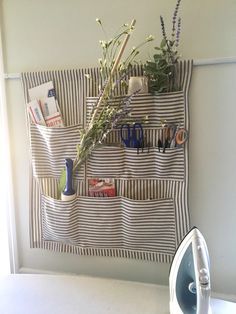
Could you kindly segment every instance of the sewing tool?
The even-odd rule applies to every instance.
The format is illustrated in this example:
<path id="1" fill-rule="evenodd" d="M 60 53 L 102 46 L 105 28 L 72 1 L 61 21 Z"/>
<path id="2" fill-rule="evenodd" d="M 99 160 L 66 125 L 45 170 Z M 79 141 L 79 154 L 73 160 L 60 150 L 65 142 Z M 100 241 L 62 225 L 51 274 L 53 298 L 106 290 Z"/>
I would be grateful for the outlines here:
<path id="1" fill-rule="evenodd" d="M 120 133 L 121 139 L 127 148 L 128 147 L 136 148 L 138 149 L 143 147 L 144 138 L 142 125 L 139 123 L 134 123 L 132 127 L 131 128 L 130 124 L 123 124 L 121 127 Z"/>
<path id="2" fill-rule="evenodd" d="M 163 141 L 160 139 L 158 139 L 158 147 L 159 153 L 161 148 L 163 149 L 162 152 L 165 153 L 166 148 L 171 148 L 180 147 L 185 144 L 185 143 L 188 139 L 188 131 L 183 127 L 178 126 L 180 125 L 162 123 L 162 126 L 164 130 L 163 135 Z"/>
<path id="3" fill-rule="evenodd" d="M 65 158 L 66 172 L 66 185 L 64 190 L 61 194 L 61 200 L 64 201 L 70 201 L 74 199 L 75 199 L 76 195 L 75 191 L 73 188 L 73 163 L 72 159 L 68 158 L 66 160 Z"/>

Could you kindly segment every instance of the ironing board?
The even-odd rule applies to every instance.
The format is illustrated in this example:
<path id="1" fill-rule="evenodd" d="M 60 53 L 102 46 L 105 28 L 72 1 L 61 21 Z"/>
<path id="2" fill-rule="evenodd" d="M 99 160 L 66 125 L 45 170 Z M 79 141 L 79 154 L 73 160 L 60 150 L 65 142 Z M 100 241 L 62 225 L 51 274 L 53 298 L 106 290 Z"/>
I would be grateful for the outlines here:
<path id="1" fill-rule="evenodd" d="M 100 278 L 95 278 L 83 276 L 59 275 L 9 275 L 0 277 L 0 313 L 5 314 L 96 314 L 169 314 L 169 292 L 168 287 L 142 283 Z M 229 302 L 212 298 L 212 309 L 214 314 L 231 314 L 236 313 L 236 303 Z"/>

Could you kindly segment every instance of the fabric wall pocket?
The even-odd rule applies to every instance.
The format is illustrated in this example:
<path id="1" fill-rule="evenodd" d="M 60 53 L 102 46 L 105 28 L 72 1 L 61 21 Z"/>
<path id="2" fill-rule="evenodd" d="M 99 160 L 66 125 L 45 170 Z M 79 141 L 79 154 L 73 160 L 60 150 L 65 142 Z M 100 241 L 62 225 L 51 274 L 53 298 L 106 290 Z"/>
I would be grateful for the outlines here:
<path id="1" fill-rule="evenodd" d="M 135 95 L 130 104 L 132 108 L 132 122 L 141 122 L 144 132 L 144 152 L 137 153 L 137 149 L 121 147 L 120 128 L 110 133 L 104 146 L 95 149 L 83 167 L 74 176 L 77 198 L 71 203 L 58 200 L 58 180 L 66 158 L 74 159 L 76 155 L 76 146 L 80 140 L 79 130 L 87 125 L 91 112 L 93 103 L 98 99 L 92 96 L 99 96 L 100 68 L 89 68 L 65 70 L 22 73 L 22 81 L 26 105 L 29 101 L 28 89 L 53 80 L 65 127 L 61 129 L 50 129 L 33 125 L 29 126 L 31 153 L 29 185 L 30 189 L 29 209 L 30 223 L 30 246 L 54 251 L 95 256 L 108 256 L 141 259 L 159 262 L 171 262 L 175 248 L 189 230 L 188 193 L 188 145 L 178 148 L 166 148 L 165 154 L 159 149 L 159 139 L 163 140 L 163 132 L 161 120 L 167 120 L 168 124 L 179 124 L 187 130 L 189 129 L 189 111 L 188 96 L 192 70 L 192 61 L 185 60 L 178 63 L 177 80 L 180 91 L 155 95 L 145 94 Z M 88 178 L 115 178 L 116 198 L 91 198 L 83 196 L 88 194 Z M 142 65 L 138 70 L 134 69 L 130 75 L 135 76 L 143 76 Z M 116 92 L 117 100 L 122 98 L 123 89 L 119 85 Z M 89 74 L 92 78 L 89 82 L 85 74 Z M 146 147 L 151 147 L 148 154 Z"/>
<path id="2" fill-rule="evenodd" d="M 114 146 L 102 146 L 94 151 L 87 162 L 87 177 L 99 177 L 104 178 L 109 177 L 129 179 L 127 178 L 140 178 L 167 179 L 183 181 L 184 180 L 185 166 L 184 149 L 182 148 L 166 149 L 165 154 L 161 151 L 159 152 L 158 148 L 150 148 L 148 153 L 146 149 L 142 152 L 140 151 L 137 155 L 137 150 L 133 148 L 129 148 Z"/>
<path id="3" fill-rule="evenodd" d="M 62 169 L 64 168 L 65 162 L 65 158 L 69 158 L 74 159 L 76 156 L 76 145 L 80 142 L 80 137 L 79 130 L 82 128 L 78 125 L 69 127 L 61 128 L 48 128 L 43 126 L 35 125 L 30 125 L 30 141 L 32 158 L 33 172 L 34 176 L 38 178 L 49 177 L 59 177 Z M 83 178 L 84 174 L 84 167 L 82 167 L 78 173 L 78 178 Z"/>
<path id="4" fill-rule="evenodd" d="M 132 119 L 136 120 L 139 119 L 144 119 L 146 116 L 148 120 L 147 128 L 153 128 L 160 127 L 161 123 L 161 120 L 166 120 L 170 123 L 176 123 L 176 121 L 181 124 L 184 124 L 185 110 L 184 99 L 184 95 L 183 91 L 177 91 L 179 92 L 163 93 L 158 95 L 144 94 L 136 95 L 132 100 L 131 105 L 132 109 L 131 113 Z"/>
<path id="5" fill-rule="evenodd" d="M 144 126 L 147 128 L 156 128 L 161 126 L 161 120 L 166 120 L 170 123 L 175 123 L 184 124 L 185 112 L 185 96 L 183 91 L 177 91 L 179 92 L 164 93 L 159 95 L 143 94 L 138 94 L 133 97 L 130 105 L 132 109 L 131 114 L 131 118 L 135 121 L 145 121 L 148 123 Z M 88 125 L 93 107 L 96 102 L 97 98 L 95 97 L 88 97 L 86 104 L 86 122 Z M 125 100 L 125 95 L 121 97 L 115 97 L 112 103 L 114 106 L 119 104 Z"/>
<path id="6" fill-rule="evenodd" d="M 38 183 L 40 187 L 40 192 L 45 196 L 47 196 L 55 199 L 60 198 L 60 194 L 58 190 L 58 187 L 59 179 L 55 178 L 40 178 L 38 181 Z M 76 195 L 80 196 L 82 195 L 86 195 L 85 185 L 85 181 L 83 180 L 77 180 L 75 179 L 73 183 L 73 186 L 75 190 L 76 194 Z"/>
<path id="7" fill-rule="evenodd" d="M 175 239 L 176 233 L 174 204 L 172 199 L 152 200 L 146 200 L 140 201 L 128 199 L 123 197 L 105 198 L 97 198 L 81 197 L 69 202 L 64 203 L 44 196 L 42 201 L 43 227 L 43 237 L 45 241 L 56 241 L 79 246 L 85 249 L 86 254 L 86 248 L 95 248 L 117 250 L 133 250 L 162 253 L 172 255 L 175 253 L 176 243 Z"/>

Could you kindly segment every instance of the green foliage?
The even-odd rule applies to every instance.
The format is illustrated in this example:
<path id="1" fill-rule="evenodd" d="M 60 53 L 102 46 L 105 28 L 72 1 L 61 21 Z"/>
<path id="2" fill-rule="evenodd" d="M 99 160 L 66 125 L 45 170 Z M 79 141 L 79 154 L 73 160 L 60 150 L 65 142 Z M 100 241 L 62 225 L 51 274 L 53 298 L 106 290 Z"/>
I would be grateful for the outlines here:
<path id="1" fill-rule="evenodd" d="M 172 49 L 173 45 L 172 41 L 167 41 L 163 39 L 159 47 L 155 47 L 157 53 L 153 55 L 153 59 L 151 61 L 147 61 L 144 67 L 144 74 L 148 77 L 149 81 L 149 92 L 154 93 L 161 93 L 173 91 L 177 90 L 175 79 L 175 66 L 178 60 L 178 53 Z"/>
<path id="2" fill-rule="evenodd" d="M 168 39 L 164 20 L 162 16 L 160 16 L 160 20 L 163 38 L 160 44 L 160 47 L 154 47 L 158 52 L 153 55 L 153 59 L 151 61 L 147 61 L 144 67 L 144 71 L 145 75 L 149 77 L 149 91 L 152 93 L 158 93 L 169 92 L 178 90 L 177 86 L 175 68 L 176 70 L 176 64 L 179 58 L 178 49 L 180 37 L 181 23 L 181 19 L 178 15 L 179 8 L 181 0 L 177 0 L 172 19 L 172 24 L 171 39 Z"/>

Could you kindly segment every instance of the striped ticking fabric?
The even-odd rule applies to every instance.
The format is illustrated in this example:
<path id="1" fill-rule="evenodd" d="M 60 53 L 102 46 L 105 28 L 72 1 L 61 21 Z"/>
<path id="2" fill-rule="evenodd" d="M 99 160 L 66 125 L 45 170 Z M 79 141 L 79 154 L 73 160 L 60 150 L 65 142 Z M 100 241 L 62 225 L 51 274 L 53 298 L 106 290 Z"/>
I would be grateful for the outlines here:
<path id="1" fill-rule="evenodd" d="M 84 255 L 105 256 L 140 259 L 158 262 L 171 262 L 175 249 L 189 229 L 188 194 L 188 144 L 183 147 L 174 149 L 167 149 L 165 153 L 159 152 L 156 146 L 159 139 L 163 139 L 163 130 L 160 126 L 160 120 L 165 119 L 170 123 L 178 123 L 189 129 L 188 102 L 188 93 L 192 69 L 192 61 L 183 61 L 178 64 L 177 79 L 181 91 L 153 96 L 149 94 L 136 95 L 132 100 L 131 105 L 132 109 L 131 114 L 134 119 L 143 121 L 145 139 L 151 147 L 148 152 L 146 148 L 137 154 L 137 150 L 121 147 L 120 133 L 119 129 L 112 131 L 108 136 L 105 142 L 107 146 L 100 147 L 94 151 L 86 163 L 75 175 L 74 181 L 77 197 L 74 201 L 64 203 L 58 200 L 58 193 L 57 188 L 59 176 L 64 164 L 64 159 L 69 157 L 73 159 L 76 154 L 76 146 L 80 141 L 80 130 L 88 123 L 92 107 L 98 93 L 98 86 L 103 83 L 99 80 L 99 68 L 32 72 L 22 74 L 22 82 L 26 104 L 29 100 L 28 95 L 28 89 L 52 80 L 56 91 L 56 95 L 66 127 L 54 129 L 29 124 L 29 135 L 31 152 L 30 175 L 30 239 L 31 247 Z M 88 179 L 94 177 L 111 177 L 115 178 L 117 197 L 111 198 L 88 198 Z M 143 74 L 142 66 L 132 68 L 129 76 L 139 76 Z M 117 96 L 113 102 L 114 106 L 125 97 Z M 122 89 L 118 83 L 117 95 L 122 95 Z M 87 80 L 84 74 L 89 74 L 93 80 Z"/>
<path id="2" fill-rule="evenodd" d="M 184 125 L 185 110 L 184 103 L 184 95 L 183 91 L 179 91 L 181 92 L 165 93 L 158 95 L 154 96 L 150 94 L 139 94 L 133 97 L 130 107 L 131 107 L 131 111 L 130 118 L 136 121 L 146 121 L 145 128 L 156 128 L 161 126 L 161 120 L 166 120 L 170 123 L 174 123 L 178 122 L 180 125 Z M 87 100 L 86 122 L 89 123 L 93 106 L 96 102 L 97 98 L 93 97 L 88 97 Z M 116 106 L 124 101 L 125 97 L 117 97 L 112 101 L 112 105 Z"/>
<path id="3" fill-rule="evenodd" d="M 38 181 L 39 187 L 40 185 L 40 190 L 43 195 L 56 199 L 60 198 L 59 197 L 58 192 L 58 186 L 59 180 L 54 178 L 40 178 Z M 84 196 L 86 195 L 85 186 L 85 182 L 84 180 L 80 180 L 74 179 L 73 186 L 73 187 L 75 190 L 77 196 Z"/>
<path id="4" fill-rule="evenodd" d="M 142 129 L 143 127 L 143 131 L 145 147 L 142 151 L 148 151 L 148 146 L 146 145 L 149 145 L 149 147 L 157 147 L 158 145 L 158 139 L 162 139 L 161 140 L 163 143 L 165 138 L 164 135 L 164 129 L 162 128 L 156 128 L 154 129 L 146 128 L 146 124 L 143 124 Z M 110 132 L 107 136 L 104 142 L 104 144 L 109 145 L 114 145 L 120 146 L 124 145 L 122 141 L 121 140 L 121 128 L 119 127 Z M 123 128 L 122 133 L 123 137 L 127 139 L 127 132 L 126 128 Z"/>
<path id="5" fill-rule="evenodd" d="M 105 178 L 109 177 L 129 179 L 130 178 L 155 178 L 157 179 L 164 178 L 168 180 L 175 180 L 184 181 L 184 151 L 182 148 L 174 149 L 166 149 L 165 153 L 158 151 L 158 148 L 150 148 L 148 152 L 146 148 L 142 153 L 141 148 L 138 153 L 136 149 L 123 147 L 111 146 L 101 146 L 100 148 L 95 150 L 91 155 L 87 163 L 87 177 L 100 177 Z"/>
<path id="6" fill-rule="evenodd" d="M 68 127 L 62 128 L 50 128 L 42 126 L 36 125 L 30 125 L 30 140 L 32 161 L 34 173 L 34 176 L 38 178 L 53 177 L 59 177 L 63 168 L 65 164 L 65 158 L 69 158 L 74 159 L 76 156 L 76 147 L 80 142 L 80 133 L 81 127 L 77 126 Z M 84 179 L 84 167 L 83 165 L 77 174 L 78 178 Z"/>
<path id="7" fill-rule="evenodd" d="M 101 198 L 80 197 L 71 202 L 67 202 L 67 206 L 61 201 L 43 197 L 42 202 L 43 224 L 43 236 L 45 240 L 51 240 L 60 241 L 77 245 L 84 247 L 103 248 L 109 248 L 126 249 L 144 251 L 157 251 L 161 253 L 173 254 L 175 250 L 175 214 L 173 200 L 171 199 L 135 201 L 123 197 Z"/>

